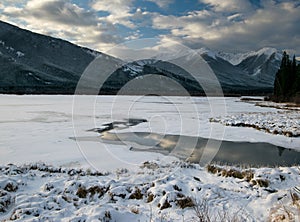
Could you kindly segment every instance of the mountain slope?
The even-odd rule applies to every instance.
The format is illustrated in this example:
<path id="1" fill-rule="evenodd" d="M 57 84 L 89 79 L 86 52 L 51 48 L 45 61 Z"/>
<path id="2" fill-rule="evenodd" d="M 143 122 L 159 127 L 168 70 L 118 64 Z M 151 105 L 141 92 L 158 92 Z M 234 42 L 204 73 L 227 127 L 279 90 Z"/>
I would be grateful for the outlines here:
<path id="1" fill-rule="evenodd" d="M 120 64 L 121 60 L 106 55 L 93 50 L 77 46 L 69 42 L 59 39 L 31 32 L 0 21 L 0 93 L 27 94 L 73 94 L 80 78 L 86 67 L 98 56 L 100 56 L 100 60 L 109 58 L 109 62 L 100 64 L 110 64 L 107 70 L 112 70 L 115 64 Z M 272 92 L 275 75 L 276 71 L 280 64 L 280 59 L 275 49 L 266 48 L 259 51 L 242 54 L 216 53 L 208 49 L 202 48 L 197 51 L 210 66 L 218 79 L 225 93 L 244 94 L 259 94 Z M 140 78 L 148 74 L 157 74 L 174 80 L 182 86 L 189 92 L 194 95 L 202 94 L 203 91 L 201 87 L 189 73 L 171 63 L 165 62 L 154 58 L 137 61 L 125 65 L 114 72 L 107 80 L 99 93 L 106 94 L 115 94 L 127 83 L 136 78 Z M 131 93 L 138 94 L 149 93 L 153 87 L 149 84 L 142 89 L 134 89 Z M 180 58 L 180 52 L 175 55 L 164 55 L 163 58 Z M 166 84 L 161 84 L 167 90 L 177 90 Z M 93 80 L 87 78 L 86 87 L 90 87 Z M 103 73 L 106 71 L 106 67 L 101 67 Z M 85 92 L 96 92 L 95 90 L 89 91 Z"/>
<path id="2" fill-rule="evenodd" d="M 254 76 L 257 78 L 258 82 L 269 82 L 273 84 L 275 79 L 275 74 L 279 68 L 280 66 L 281 59 L 281 55 L 278 53 L 276 49 L 268 48 L 264 48 L 255 53 L 253 53 L 249 55 L 236 66 L 240 68 L 244 71 L 249 75 Z"/>
<path id="3" fill-rule="evenodd" d="M 280 64 L 280 56 L 275 49 L 263 49 L 256 52 L 252 52 L 245 54 L 240 54 L 241 58 L 234 57 L 236 61 L 239 60 L 239 64 L 234 65 L 229 61 L 221 56 L 220 53 L 216 53 L 203 47 L 202 49 L 195 50 L 210 66 L 220 83 L 225 94 L 262 94 L 272 92 L 275 74 Z M 166 61 L 159 61 L 155 55 L 153 59 L 149 59 L 137 61 L 127 64 L 113 74 L 109 79 L 110 86 L 117 82 L 119 83 L 114 86 L 117 88 L 109 88 L 116 93 L 125 84 L 135 78 L 149 74 L 159 74 L 171 78 L 175 80 L 192 94 L 200 94 L 204 93 L 203 89 L 190 74 L 173 64 Z M 189 52 L 177 52 L 174 54 L 168 54 L 164 53 L 158 57 L 171 61 L 177 58 L 185 59 L 185 55 L 189 57 Z"/>
<path id="4" fill-rule="evenodd" d="M 95 57 L 101 53 L 85 48 L 80 47 L 63 40 L 50 37 L 34 33 L 0 21 L 0 82 L 0 93 L 29 93 L 72 94 L 81 75 L 86 67 Z"/>
<path id="5" fill-rule="evenodd" d="M 234 53 L 222 52 L 222 51 L 215 53 L 217 57 L 221 58 L 227 61 L 233 65 L 235 66 L 238 65 L 245 60 L 250 57 L 259 57 L 264 55 L 266 58 L 270 58 L 273 54 L 277 55 L 275 59 L 281 61 L 281 59 L 282 55 L 274 48 L 270 48 L 266 47 L 257 51 L 253 51 L 245 53 Z"/>

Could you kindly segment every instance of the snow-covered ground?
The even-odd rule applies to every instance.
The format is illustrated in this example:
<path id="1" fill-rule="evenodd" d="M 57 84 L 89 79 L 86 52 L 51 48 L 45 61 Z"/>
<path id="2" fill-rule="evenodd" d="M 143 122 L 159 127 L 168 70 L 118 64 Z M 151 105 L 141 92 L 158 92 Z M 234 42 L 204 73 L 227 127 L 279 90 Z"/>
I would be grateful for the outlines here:
<path id="1" fill-rule="evenodd" d="M 209 120 L 212 122 L 217 122 L 223 124 L 227 126 L 246 127 L 251 127 L 269 133 L 277 135 L 284 135 L 288 137 L 300 137 L 300 108 L 298 105 L 291 103 L 277 103 L 270 101 L 263 101 L 263 98 L 255 97 L 242 97 L 241 100 L 259 107 L 275 108 L 277 111 L 272 110 L 271 112 L 252 112 L 254 111 L 241 112 L 233 115 L 214 117 Z M 300 147 L 299 142 L 297 147 Z"/>
<path id="2" fill-rule="evenodd" d="M 274 112 L 274 119 L 278 110 L 274 108 L 256 106 L 250 103 L 242 102 L 237 98 L 210 98 L 198 97 L 192 98 L 176 97 L 110 96 L 28 96 L 0 95 L 0 102 L 0 163 L 2 167 L 0 173 L 0 205 L 8 205 L 4 213 L 0 211 L 0 220 L 11 217 L 22 220 L 35 221 L 37 215 L 44 219 L 51 219 L 63 218 L 67 221 L 90 221 L 111 216 L 112 221 L 150 221 L 151 217 L 154 221 L 193 221 L 195 209 L 189 208 L 181 209 L 179 205 L 183 202 L 189 202 L 189 196 L 200 205 L 207 205 L 211 214 L 229 212 L 228 218 L 235 214 L 253 221 L 266 220 L 270 215 L 275 217 L 284 205 L 293 209 L 289 192 L 300 183 L 298 167 L 269 169 L 268 168 L 254 169 L 254 181 L 258 178 L 266 179 L 269 183 L 267 188 L 258 186 L 243 179 L 214 175 L 197 165 L 187 168 L 178 163 L 175 157 L 149 152 L 132 152 L 129 144 L 106 144 L 98 141 L 99 134 L 90 129 L 101 128 L 103 124 L 115 121 L 123 121 L 129 118 L 148 120 L 137 125 L 129 127 L 125 126 L 111 131 L 118 132 L 151 132 L 156 133 L 195 136 L 232 141 L 266 142 L 285 147 L 300 150 L 300 138 L 291 138 L 281 135 L 275 135 L 249 128 L 233 127 L 209 122 L 211 118 L 241 115 L 243 113 L 256 113 L 262 116 Z M 84 169 L 88 174 L 65 170 L 54 173 L 45 172 L 46 166 L 31 169 L 24 167 L 20 168 L 7 164 L 11 163 L 20 166 L 39 162 L 53 165 L 53 169 Z M 138 200 L 128 198 L 139 188 L 143 197 Z M 94 171 L 111 172 L 107 175 L 101 176 L 89 175 Z M 80 186 L 83 193 L 87 192 L 87 198 L 78 197 L 77 193 Z M 153 160 L 156 164 L 141 168 L 142 163 Z M 172 208 L 161 209 L 167 199 Z M 93 192 L 102 193 L 101 188 L 105 189 L 104 195 L 92 196 Z M 147 203 L 150 192 L 154 195 L 153 200 Z M 199 203 L 205 197 L 207 203 Z M 85 140 L 73 138 L 90 138 Z M 14 190 L 17 184 L 18 189 Z"/>
<path id="3" fill-rule="evenodd" d="M 254 128 L 258 130 L 262 130 L 269 133 L 276 134 L 284 135 L 290 137 L 300 137 L 300 118 L 299 111 L 279 111 L 276 113 L 273 112 L 269 113 L 243 113 L 235 115 L 225 116 L 227 117 L 212 118 L 211 121 L 214 122 L 218 122 L 229 126 L 246 127 L 250 127 Z"/>
<path id="4" fill-rule="evenodd" d="M 214 174 L 214 169 L 211 165 L 210 171 L 199 166 L 177 162 L 166 164 L 158 161 L 144 163 L 134 170 L 120 169 L 108 174 L 102 174 L 94 171 L 72 170 L 39 164 L 18 167 L 13 165 L 0 167 L 0 221 L 7 219 L 18 221 L 154 221 L 264 221 L 281 218 L 291 219 L 286 221 L 299 221 L 300 202 L 294 198 L 299 192 L 296 187 L 300 182 L 299 171 L 298 167 L 271 169 L 264 168 L 240 171 L 246 173 L 240 177 L 238 173 L 222 177 L 222 172 L 231 172 L 226 168 L 221 172 Z"/>

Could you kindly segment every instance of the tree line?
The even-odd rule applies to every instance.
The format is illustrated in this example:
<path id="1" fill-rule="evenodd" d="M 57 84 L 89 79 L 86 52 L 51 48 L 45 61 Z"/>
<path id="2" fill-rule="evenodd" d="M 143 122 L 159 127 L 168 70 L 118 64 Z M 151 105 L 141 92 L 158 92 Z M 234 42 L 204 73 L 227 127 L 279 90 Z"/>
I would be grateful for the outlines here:
<path id="1" fill-rule="evenodd" d="M 276 74 L 274 85 L 274 89 L 273 100 L 277 102 L 293 102 L 300 103 L 300 65 L 299 63 L 298 65 L 294 54 L 293 59 L 290 59 L 288 54 L 284 51 L 280 67 Z"/>

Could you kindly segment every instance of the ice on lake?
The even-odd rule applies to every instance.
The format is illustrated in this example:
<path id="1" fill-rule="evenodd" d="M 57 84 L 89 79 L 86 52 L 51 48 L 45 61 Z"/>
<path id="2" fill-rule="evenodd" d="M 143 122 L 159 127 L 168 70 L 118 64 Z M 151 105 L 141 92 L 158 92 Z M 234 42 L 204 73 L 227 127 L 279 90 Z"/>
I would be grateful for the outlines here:
<path id="1" fill-rule="evenodd" d="M 0 164 L 14 163 L 45 162 L 51 164 L 74 167 L 92 167 L 110 170 L 115 168 L 126 167 L 133 167 L 144 161 L 154 159 L 172 160 L 174 158 L 154 152 L 131 152 L 131 145 L 124 140 L 122 144 L 118 143 L 102 143 L 97 140 L 75 140 L 69 138 L 92 137 L 96 138 L 100 135 L 90 130 L 117 121 L 123 121 L 130 118 L 148 120 L 129 127 L 123 124 L 111 131 L 120 133 L 145 132 L 163 135 L 181 135 L 195 137 L 209 138 L 228 141 L 251 142 L 264 142 L 278 146 L 300 150 L 300 138 L 290 138 L 280 135 L 273 135 L 250 128 L 241 128 L 225 126 L 221 124 L 209 122 L 209 118 L 252 112 L 257 113 L 273 112 L 276 119 L 276 108 L 258 107 L 250 103 L 242 102 L 237 98 L 173 97 L 118 96 L 40 96 L 28 95 L 24 96 L 8 95 L 0 95 L 0 121 L 1 125 L 0 132 Z"/>

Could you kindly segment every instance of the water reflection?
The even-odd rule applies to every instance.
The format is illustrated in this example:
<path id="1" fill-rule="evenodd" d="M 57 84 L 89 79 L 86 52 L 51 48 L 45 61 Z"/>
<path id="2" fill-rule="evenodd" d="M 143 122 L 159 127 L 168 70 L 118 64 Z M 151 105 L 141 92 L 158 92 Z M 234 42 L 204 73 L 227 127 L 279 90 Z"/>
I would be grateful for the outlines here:
<path id="1" fill-rule="evenodd" d="M 210 140 L 200 137 L 195 137 L 172 135 L 164 135 L 153 133 L 136 132 L 124 133 L 115 133 L 105 132 L 101 134 L 101 141 L 107 143 L 113 143 L 130 145 L 132 151 L 145 151 L 158 152 L 167 155 L 172 155 L 193 163 L 199 163 L 205 147 L 205 152 L 215 152 L 220 141 L 214 140 Z M 224 164 L 244 165 L 257 167 L 264 166 L 274 167 L 275 166 L 284 166 L 299 165 L 300 161 L 300 152 L 282 147 L 277 146 L 267 143 L 234 142 L 228 141 L 223 141 L 219 150 L 213 160 L 213 162 Z"/>

